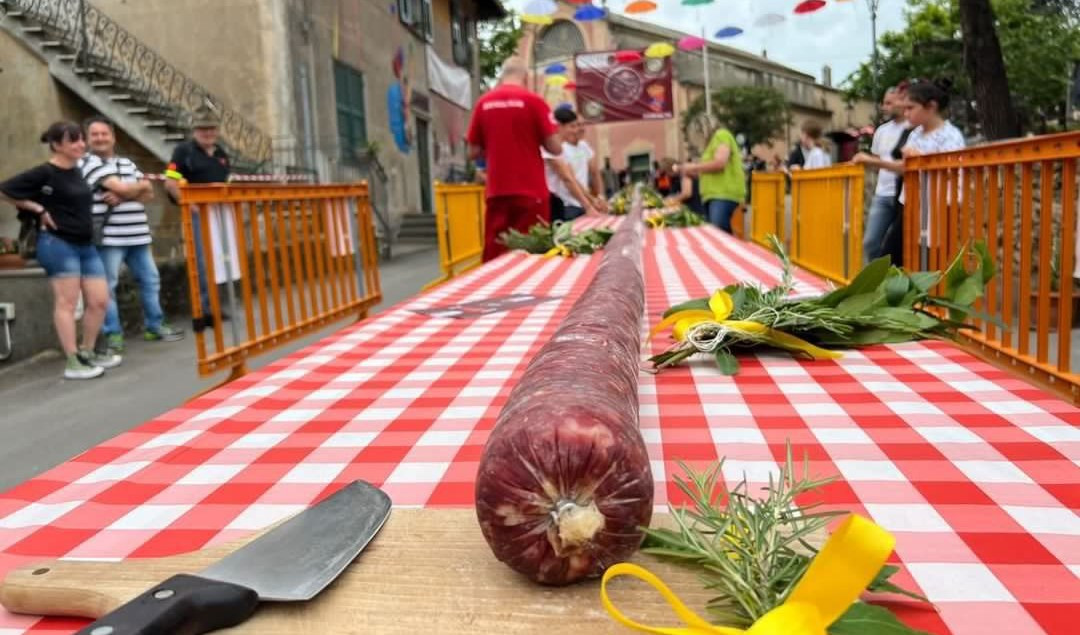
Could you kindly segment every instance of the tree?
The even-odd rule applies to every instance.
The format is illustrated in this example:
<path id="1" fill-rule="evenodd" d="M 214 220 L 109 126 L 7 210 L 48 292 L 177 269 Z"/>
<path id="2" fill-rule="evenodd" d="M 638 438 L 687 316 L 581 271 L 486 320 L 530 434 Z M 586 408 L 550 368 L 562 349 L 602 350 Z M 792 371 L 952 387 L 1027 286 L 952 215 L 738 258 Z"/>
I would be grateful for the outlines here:
<path id="1" fill-rule="evenodd" d="M 715 91 L 712 96 L 713 118 L 733 133 L 744 135 L 748 147 L 767 142 L 782 134 L 790 119 L 787 100 L 782 92 L 770 87 L 736 86 Z M 713 126 L 706 121 L 704 93 L 695 99 L 684 112 L 682 125 L 684 136 L 693 153 L 703 150 Z"/>
<path id="2" fill-rule="evenodd" d="M 481 77 L 484 84 L 488 86 L 493 85 L 498 77 L 502 64 L 517 51 L 518 44 L 523 34 L 522 25 L 516 14 L 510 10 L 505 18 L 483 23 L 478 27 L 479 53 L 479 62 Z"/>
<path id="3" fill-rule="evenodd" d="M 985 137 L 992 140 L 1014 137 L 1020 134 L 1019 120 L 1016 115 L 1009 89 L 1009 81 L 995 23 L 995 16 L 990 0 L 958 0 L 958 4 L 964 48 L 964 62 L 973 89 L 979 121 Z"/>
<path id="4" fill-rule="evenodd" d="M 996 17 L 996 27 L 1014 107 L 1019 111 L 1022 125 L 1026 127 L 1037 121 L 1042 124 L 1063 114 L 1066 92 L 1073 62 L 1080 57 L 1080 12 L 1071 0 L 990 0 Z M 964 63 L 959 5 L 959 0 L 909 0 L 904 30 L 884 33 L 879 39 L 881 71 L 879 86 L 893 86 L 903 79 L 948 77 L 954 81 L 954 98 L 950 118 L 971 133 L 979 105 Z M 874 89 L 872 68 L 868 60 L 844 82 L 850 97 L 881 99 Z"/>

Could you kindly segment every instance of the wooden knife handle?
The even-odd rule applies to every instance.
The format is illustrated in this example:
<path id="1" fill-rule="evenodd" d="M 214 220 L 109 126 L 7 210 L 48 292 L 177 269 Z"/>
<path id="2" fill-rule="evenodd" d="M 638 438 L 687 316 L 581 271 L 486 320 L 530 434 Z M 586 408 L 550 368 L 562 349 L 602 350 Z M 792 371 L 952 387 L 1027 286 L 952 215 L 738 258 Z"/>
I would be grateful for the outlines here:
<path id="1" fill-rule="evenodd" d="M 97 635 L 105 632 L 111 635 L 199 635 L 239 624 L 249 618 L 255 610 L 259 601 L 257 593 L 247 587 L 186 574 L 178 574 L 159 584 L 79 631 L 76 635 Z"/>
<path id="2" fill-rule="evenodd" d="M 135 582 L 134 588 L 127 586 L 118 569 L 122 570 L 120 563 L 81 561 L 57 561 L 37 563 L 11 571 L 0 586 L 0 605 L 13 613 L 36 615 L 98 618 L 108 613 L 147 588 L 148 584 Z"/>

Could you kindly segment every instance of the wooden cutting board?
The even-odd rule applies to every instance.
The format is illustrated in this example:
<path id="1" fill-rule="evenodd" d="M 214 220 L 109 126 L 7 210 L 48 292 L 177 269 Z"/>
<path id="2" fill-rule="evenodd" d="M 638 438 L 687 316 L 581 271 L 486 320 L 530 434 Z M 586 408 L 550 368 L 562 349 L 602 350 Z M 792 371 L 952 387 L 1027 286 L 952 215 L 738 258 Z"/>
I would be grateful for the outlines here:
<path id="1" fill-rule="evenodd" d="M 590 635 L 631 632 L 615 623 L 601 607 L 598 580 L 561 588 L 544 588 L 526 580 L 495 559 L 481 535 L 473 510 L 395 509 L 379 535 L 336 581 L 310 603 L 263 603 L 250 621 L 221 633 L 276 635 L 437 633 L 441 634 L 586 633 Z M 0 588 L 0 600 L 6 606 L 21 606 L 36 614 L 50 603 L 49 587 L 78 588 L 79 602 L 66 602 L 78 616 L 99 617 L 177 572 L 196 573 L 256 536 L 227 545 L 162 559 L 132 559 L 114 563 L 53 561 L 13 571 Z M 623 611 L 638 621 L 655 625 L 676 625 L 676 619 L 658 594 L 639 582 L 622 578 L 611 582 L 612 598 Z M 640 554 L 634 558 L 665 580 L 694 610 L 702 612 L 709 596 L 694 574 Z M 653 526 L 666 524 L 667 516 L 655 516 Z M 31 573 L 47 567 L 48 573 Z"/>

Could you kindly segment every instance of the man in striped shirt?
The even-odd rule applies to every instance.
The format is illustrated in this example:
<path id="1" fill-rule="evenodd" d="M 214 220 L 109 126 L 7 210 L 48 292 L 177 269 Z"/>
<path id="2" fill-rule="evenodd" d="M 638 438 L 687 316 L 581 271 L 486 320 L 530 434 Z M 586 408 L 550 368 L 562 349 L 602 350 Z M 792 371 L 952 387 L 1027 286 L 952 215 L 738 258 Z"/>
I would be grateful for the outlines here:
<path id="1" fill-rule="evenodd" d="M 165 323 L 159 297 L 160 278 L 151 250 L 151 235 L 144 203 L 153 197 L 152 185 L 131 160 L 115 154 L 116 139 L 113 124 L 103 117 L 92 117 L 84 125 L 91 152 L 80 163 L 82 174 L 93 192 L 93 212 L 96 224 L 104 223 L 97 248 L 104 263 L 111 297 L 102 331 L 110 350 L 119 353 L 124 349 L 123 329 L 119 319 L 115 293 L 121 263 L 125 263 L 138 284 L 144 313 L 145 339 L 149 341 L 175 341 L 183 338 L 183 332 Z"/>

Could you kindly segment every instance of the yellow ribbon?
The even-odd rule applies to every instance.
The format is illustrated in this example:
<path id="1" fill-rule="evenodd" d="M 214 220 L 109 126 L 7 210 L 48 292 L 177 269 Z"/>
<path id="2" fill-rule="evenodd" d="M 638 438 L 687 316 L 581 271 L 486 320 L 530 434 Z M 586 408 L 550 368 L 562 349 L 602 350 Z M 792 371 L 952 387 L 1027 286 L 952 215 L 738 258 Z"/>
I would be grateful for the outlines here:
<path id="1" fill-rule="evenodd" d="M 827 628 L 848 610 L 877 575 L 893 550 L 895 539 L 890 533 L 867 519 L 857 515 L 850 515 L 840 526 L 812 561 L 808 569 L 784 603 L 768 612 L 746 630 L 713 625 L 695 614 L 656 576 L 642 567 L 629 563 L 620 563 L 608 568 L 602 579 L 601 600 L 604 607 L 614 619 L 625 626 L 640 632 L 667 635 L 826 635 Z M 608 594 L 607 586 L 611 579 L 621 576 L 630 576 L 644 581 L 658 591 L 686 626 L 682 627 L 656 627 L 644 625 L 629 619 L 615 607 Z"/>
<path id="2" fill-rule="evenodd" d="M 713 294 L 708 303 L 710 310 L 690 309 L 676 312 L 664 319 L 650 331 L 650 339 L 668 328 L 672 328 L 674 338 L 679 341 L 684 341 L 690 328 L 704 322 L 714 322 L 726 328 L 743 333 L 761 336 L 769 344 L 782 349 L 803 353 L 814 359 L 837 359 L 843 356 L 840 352 L 832 351 L 818 347 L 797 337 L 753 321 L 739 321 L 727 320 L 734 308 L 733 300 L 729 294 L 721 290 Z"/>
<path id="3" fill-rule="evenodd" d="M 651 228 L 658 229 L 662 229 L 665 225 L 665 219 L 664 215 L 660 214 L 661 215 L 656 215 L 646 218 L 646 222 Z"/>
<path id="4" fill-rule="evenodd" d="M 573 257 L 573 253 L 570 249 L 563 245 L 557 245 L 545 253 L 543 257 L 545 258 L 549 258 L 557 256 L 569 257 Z"/>

